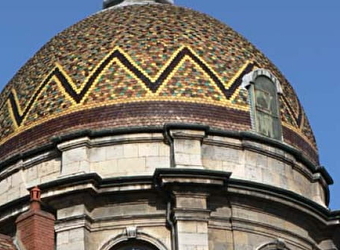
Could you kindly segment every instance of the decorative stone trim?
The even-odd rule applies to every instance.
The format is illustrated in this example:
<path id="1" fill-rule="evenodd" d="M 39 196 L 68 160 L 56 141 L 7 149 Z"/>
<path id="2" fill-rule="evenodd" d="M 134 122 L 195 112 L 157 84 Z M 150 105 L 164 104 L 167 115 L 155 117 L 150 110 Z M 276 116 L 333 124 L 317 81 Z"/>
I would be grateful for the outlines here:
<path id="1" fill-rule="evenodd" d="M 148 234 L 144 233 L 145 232 L 136 231 L 136 237 L 133 239 L 144 241 L 153 245 L 160 250 L 169 250 L 160 240 L 153 237 Z M 114 246 L 118 244 L 128 240 L 129 239 L 126 233 L 122 233 L 111 239 L 107 240 L 107 242 L 102 245 L 99 249 L 102 250 L 109 250 Z"/>
<path id="2" fill-rule="evenodd" d="M 275 83 L 277 91 L 277 93 L 281 94 L 283 93 L 281 85 L 279 81 L 274 74 L 272 74 L 269 70 L 260 68 L 252 71 L 244 76 L 242 79 L 242 83 L 241 87 L 246 88 L 251 84 L 253 84 L 255 80 L 258 76 L 265 76 Z"/>
<path id="3" fill-rule="evenodd" d="M 154 176 L 154 182 L 157 187 L 161 189 L 166 188 L 166 186 L 183 186 L 187 185 L 198 184 L 209 187 L 210 186 L 216 186 L 226 187 L 231 174 L 231 173 L 227 172 L 206 170 L 192 169 L 156 169 Z"/>
<path id="4" fill-rule="evenodd" d="M 290 250 L 287 246 L 284 240 L 279 238 L 273 242 L 269 243 L 267 243 L 256 249 L 259 250 Z"/>
<path id="5" fill-rule="evenodd" d="M 138 231 L 137 233 L 137 227 L 133 226 L 131 226 L 126 228 L 126 232 L 127 238 L 132 239 L 136 238 L 137 236 Z"/>

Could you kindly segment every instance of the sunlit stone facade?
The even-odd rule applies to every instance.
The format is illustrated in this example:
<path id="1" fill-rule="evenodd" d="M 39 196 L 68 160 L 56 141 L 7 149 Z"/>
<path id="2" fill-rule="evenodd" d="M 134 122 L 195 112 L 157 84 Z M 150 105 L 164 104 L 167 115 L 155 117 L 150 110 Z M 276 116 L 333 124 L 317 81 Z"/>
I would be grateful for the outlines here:
<path id="1" fill-rule="evenodd" d="M 171 1 L 104 1 L 106 9 L 78 23 L 54 37 L 27 63 L 7 85 L 0 96 L 0 115 L 2 120 L 0 134 L 0 230 L 0 244 L 10 244 L 13 249 L 40 249 L 34 245 L 27 247 L 28 242 L 38 240 L 25 238 L 34 222 L 48 221 L 46 228 L 55 219 L 53 227 L 55 240 L 49 236 L 56 250 L 115 250 L 119 249 L 200 250 L 268 250 L 272 249 L 309 250 L 334 250 L 340 248 L 340 212 L 328 210 L 329 189 L 332 179 L 324 168 L 320 166 L 315 139 L 307 118 L 290 84 L 271 62 L 251 44 L 229 27 L 206 15 L 173 5 Z M 264 78 L 266 83 L 257 83 Z"/>

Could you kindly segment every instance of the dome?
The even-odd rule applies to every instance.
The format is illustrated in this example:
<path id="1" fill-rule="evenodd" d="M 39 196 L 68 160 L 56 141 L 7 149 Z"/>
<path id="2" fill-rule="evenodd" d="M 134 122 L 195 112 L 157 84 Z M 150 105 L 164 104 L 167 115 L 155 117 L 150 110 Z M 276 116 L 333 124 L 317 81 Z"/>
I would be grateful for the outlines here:
<path id="1" fill-rule="evenodd" d="M 4 89 L 0 97 L 0 155 L 5 159 L 50 145 L 56 137 L 87 131 L 112 131 L 116 129 L 161 128 L 168 123 L 199 124 L 207 126 L 213 131 L 252 132 L 253 130 L 248 90 L 242 86 L 242 79 L 255 69 L 268 69 L 278 80 L 283 93 L 279 95 L 280 116 L 282 127 L 282 143 L 302 151 L 309 160 L 318 165 L 318 154 L 315 140 L 307 118 L 295 93 L 291 86 L 280 72 L 267 58 L 245 39 L 226 25 L 208 16 L 192 10 L 167 4 L 149 4 L 141 6 L 132 5 L 104 10 L 70 27 L 53 38 L 24 65 Z"/>
<path id="2" fill-rule="evenodd" d="M 325 169 L 318 165 L 318 155 L 315 140 L 307 118 L 293 89 L 281 73 L 267 58 L 245 39 L 226 25 L 206 15 L 184 8 L 174 6 L 171 0 L 104 0 L 104 10 L 72 26 L 51 39 L 15 76 L 5 88 L 0 97 L 0 231 L 7 245 L 13 242 L 28 249 L 99 249 L 103 250 L 124 249 L 176 250 L 191 249 L 335 249 L 339 244 L 339 212 L 329 210 L 329 189 L 332 179 Z"/>

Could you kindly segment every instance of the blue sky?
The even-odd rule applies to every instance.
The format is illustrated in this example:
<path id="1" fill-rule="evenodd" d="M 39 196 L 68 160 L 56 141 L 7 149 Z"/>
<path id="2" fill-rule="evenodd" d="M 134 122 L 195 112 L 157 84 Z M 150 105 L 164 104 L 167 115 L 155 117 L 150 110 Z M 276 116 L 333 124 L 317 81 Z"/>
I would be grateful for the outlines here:
<path id="1" fill-rule="evenodd" d="M 283 1 L 263 0 L 256 1 L 252 0 L 176 0 L 177 5 L 189 7 L 211 15 L 227 24 L 243 35 L 272 60 L 277 65 L 294 87 L 304 107 L 312 125 L 319 147 L 321 162 L 328 170 L 335 180 L 335 185 L 331 186 L 331 209 L 340 209 L 340 154 L 338 144 L 340 140 L 340 104 L 340 83 L 338 74 L 340 65 L 340 0 L 287 0 Z M 102 0 L 62 0 L 56 1 L 36 0 L 32 1 L 22 0 L 11 1 L 1 0 L 0 5 L 0 66 L 0 88 L 2 89 L 19 68 L 45 43 L 57 33 L 74 23 L 101 9 Z"/>

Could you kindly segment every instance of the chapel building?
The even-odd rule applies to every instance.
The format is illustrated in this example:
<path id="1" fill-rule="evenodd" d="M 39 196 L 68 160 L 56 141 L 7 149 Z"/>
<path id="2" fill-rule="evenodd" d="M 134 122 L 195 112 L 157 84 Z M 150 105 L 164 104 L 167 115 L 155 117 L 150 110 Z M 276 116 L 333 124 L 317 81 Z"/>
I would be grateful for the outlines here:
<path id="1" fill-rule="evenodd" d="M 340 250 L 340 211 L 332 211 L 328 208 L 330 197 L 329 186 L 334 182 L 325 168 L 320 165 L 316 141 L 307 117 L 291 85 L 278 69 L 258 50 L 242 36 L 226 25 L 211 17 L 193 10 L 177 6 L 170 0 L 105 0 L 101 11 L 73 25 L 50 40 L 21 68 L 0 94 L 0 250 L 279 250 Z"/>

